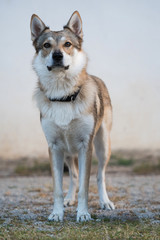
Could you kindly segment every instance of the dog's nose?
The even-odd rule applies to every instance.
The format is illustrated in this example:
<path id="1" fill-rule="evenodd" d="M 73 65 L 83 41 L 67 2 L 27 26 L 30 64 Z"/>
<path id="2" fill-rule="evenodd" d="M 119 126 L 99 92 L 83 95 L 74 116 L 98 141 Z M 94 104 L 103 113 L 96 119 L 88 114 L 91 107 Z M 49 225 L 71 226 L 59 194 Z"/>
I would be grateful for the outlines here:
<path id="1" fill-rule="evenodd" d="M 52 56 L 52 57 L 54 61 L 59 62 L 62 60 L 63 56 L 62 52 L 60 51 L 55 51 Z"/>

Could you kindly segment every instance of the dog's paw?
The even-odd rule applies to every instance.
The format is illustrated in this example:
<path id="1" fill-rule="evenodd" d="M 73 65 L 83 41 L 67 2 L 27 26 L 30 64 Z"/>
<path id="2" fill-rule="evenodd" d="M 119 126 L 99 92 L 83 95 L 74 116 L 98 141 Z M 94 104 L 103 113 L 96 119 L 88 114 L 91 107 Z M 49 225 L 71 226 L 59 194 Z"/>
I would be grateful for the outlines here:
<path id="1" fill-rule="evenodd" d="M 106 210 L 110 210 L 108 211 L 116 209 L 115 208 L 114 203 L 113 202 L 109 200 L 110 201 L 104 201 L 106 202 L 102 201 L 104 202 L 100 202 L 100 205 L 101 209 Z"/>
<path id="2" fill-rule="evenodd" d="M 91 215 L 87 212 L 78 212 L 77 215 L 77 222 L 86 222 L 92 220 Z"/>
<path id="3" fill-rule="evenodd" d="M 75 201 L 74 199 L 70 199 L 66 198 L 65 200 L 64 198 L 64 207 L 65 207 L 69 206 L 74 205 Z"/>
<path id="4" fill-rule="evenodd" d="M 53 211 L 49 216 L 48 219 L 50 221 L 57 221 L 55 222 L 61 221 L 62 223 L 64 214 L 63 212 L 61 213 L 57 213 Z"/>

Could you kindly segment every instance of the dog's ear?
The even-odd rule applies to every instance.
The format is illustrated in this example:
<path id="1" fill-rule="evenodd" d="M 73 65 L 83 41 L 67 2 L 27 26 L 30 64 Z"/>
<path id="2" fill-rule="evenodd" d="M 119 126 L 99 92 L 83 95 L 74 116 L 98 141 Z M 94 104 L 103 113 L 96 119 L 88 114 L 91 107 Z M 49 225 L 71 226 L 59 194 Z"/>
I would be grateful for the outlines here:
<path id="1" fill-rule="evenodd" d="M 31 18 L 30 26 L 31 32 L 31 38 L 33 42 L 42 32 L 42 30 L 43 32 L 45 28 L 47 28 L 43 22 L 37 15 L 33 14 Z"/>
<path id="2" fill-rule="evenodd" d="M 82 21 L 80 15 L 78 11 L 75 11 L 72 15 L 68 22 L 66 26 L 64 26 L 64 28 L 68 28 L 78 36 L 81 38 L 83 38 L 82 25 Z"/>

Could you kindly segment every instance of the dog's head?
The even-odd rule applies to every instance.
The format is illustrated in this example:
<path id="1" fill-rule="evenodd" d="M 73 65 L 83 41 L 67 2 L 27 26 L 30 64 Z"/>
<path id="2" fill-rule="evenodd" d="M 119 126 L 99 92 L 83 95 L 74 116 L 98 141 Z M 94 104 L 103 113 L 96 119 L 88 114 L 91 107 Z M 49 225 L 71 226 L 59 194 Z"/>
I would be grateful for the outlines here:
<path id="1" fill-rule="evenodd" d="M 33 64 L 36 71 L 39 76 L 42 71 L 53 73 L 61 71 L 62 72 L 69 72 L 73 75 L 78 75 L 86 65 L 86 56 L 82 50 L 82 40 L 83 36 L 82 29 L 82 21 L 79 14 L 76 10 L 72 15 L 67 24 L 62 31 L 51 31 L 37 15 L 32 15 L 31 20 L 30 26 L 31 30 L 31 36 L 36 52 L 35 60 Z"/>

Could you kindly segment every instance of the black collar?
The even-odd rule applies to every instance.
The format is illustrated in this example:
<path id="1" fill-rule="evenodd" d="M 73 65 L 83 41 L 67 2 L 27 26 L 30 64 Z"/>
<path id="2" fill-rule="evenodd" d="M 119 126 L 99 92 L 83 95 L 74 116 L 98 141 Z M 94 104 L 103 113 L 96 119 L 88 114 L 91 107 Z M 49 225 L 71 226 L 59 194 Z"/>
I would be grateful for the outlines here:
<path id="1" fill-rule="evenodd" d="M 58 101 L 59 102 L 74 102 L 76 98 L 80 91 L 81 87 L 79 87 L 79 89 L 73 94 L 65 97 L 59 98 L 49 98 L 50 101 L 54 102 Z"/>

